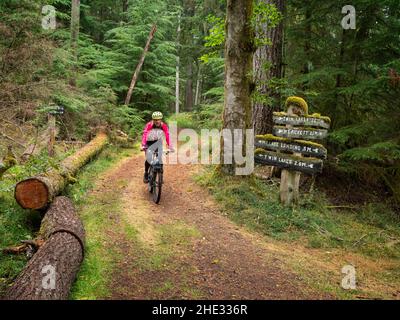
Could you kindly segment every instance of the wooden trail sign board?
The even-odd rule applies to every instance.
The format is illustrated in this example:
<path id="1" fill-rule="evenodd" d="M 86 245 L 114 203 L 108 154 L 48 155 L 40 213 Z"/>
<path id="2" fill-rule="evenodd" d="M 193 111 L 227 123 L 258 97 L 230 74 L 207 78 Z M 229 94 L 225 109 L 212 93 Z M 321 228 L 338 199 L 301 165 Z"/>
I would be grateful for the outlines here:
<path id="1" fill-rule="evenodd" d="M 309 116 L 291 116 L 287 114 L 282 113 L 274 112 L 273 117 L 273 121 L 275 124 L 282 125 L 289 125 L 307 127 L 314 127 L 318 128 L 329 129 L 330 127 L 330 123 L 326 118 L 326 117 L 321 118 Z"/>
<path id="2" fill-rule="evenodd" d="M 54 115 L 63 115 L 65 111 L 63 106 L 56 106 L 50 110 L 49 113 L 49 114 Z"/>
<path id="3" fill-rule="evenodd" d="M 314 158 L 308 158 L 296 157 L 292 155 L 281 153 L 272 152 L 266 151 L 255 154 L 255 162 L 258 163 L 271 165 L 295 171 L 302 172 L 308 174 L 316 174 L 322 172 L 322 160 Z"/>
<path id="4" fill-rule="evenodd" d="M 273 113 L 273 120 L 275 125 L 273 129 L 273 135 L 257 136 L 255 140 L 255 146 L 257 149 L 254 156 L 256 164 L 257 163 L 283 168 L 281 175 L 280 196 L 282 204 L 289 205 L 298 200 L 299 195 L 300 173 L 314 175 L 322 172 L 323 165 L 323 161 L 327 156 L 327 151 L 325 147 L 320 144 L 306 140 L 321 140 L 327 137 L 329 127 L 331 120 L 327 117 L 322 117 L 318 114 L 308 116 L 308 105 L 304 100 L 298 97 L 291 97 L 286 100 L 287 113 L 277 112 Z"/>
<path id="5" fill-rule="evenodd" d="M 281 126 L 275 126 L 273 129 L 273 133 L 275 136 L 293 139 L 314 140 L 319 140 L 323 139 L 327 137 L 328 131 L 325 129 L 319 129 L 297 128 L 288 128 Z"/>
<path id="6" fill-rule="evenodd" d="M 310 144 L 306 141 L 294 140 L 287 140 L 275 137 L 271 135 L 267 140 L 262 136 L 257 136 L 255 140 L 255 147 L 267 150 L 274 151 L 279 151 L 299 153 L 303 155 L 309 156 L 321 159 L 326 159 L 327 155 L 327 150 L 322 145 L 316 144 Z"/>

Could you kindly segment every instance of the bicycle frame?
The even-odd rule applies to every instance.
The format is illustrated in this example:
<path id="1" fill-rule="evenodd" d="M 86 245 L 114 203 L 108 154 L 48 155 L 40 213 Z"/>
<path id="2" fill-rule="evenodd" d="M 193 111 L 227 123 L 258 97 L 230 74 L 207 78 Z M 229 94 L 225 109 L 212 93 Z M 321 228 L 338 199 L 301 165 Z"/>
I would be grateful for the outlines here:
<path id="1" fill-rule="evenodd" d="M 151 150 L 146 150 L 146 152 L 152 152 L 149 171 L 149 177 L 148 188 L 149 192 L 153 194 L 153 200 L 157 205 L 159 202 L 161 197 L 161 193 L 163 181 L 163 165 L 161 160 L 160 162 L 158 150 L 153 151 Z M 164 152 L 163 153 L 163 154 L 167 154 L 170 152 L 168 151 Z"/>

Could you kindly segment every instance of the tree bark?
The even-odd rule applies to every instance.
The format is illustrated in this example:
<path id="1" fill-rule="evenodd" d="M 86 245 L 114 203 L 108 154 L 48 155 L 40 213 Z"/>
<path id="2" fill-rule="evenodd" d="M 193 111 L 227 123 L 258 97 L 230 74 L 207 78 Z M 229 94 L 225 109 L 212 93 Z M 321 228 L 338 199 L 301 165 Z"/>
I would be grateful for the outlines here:
<path id="1" fill-rule="evenodd" d="M 130 85 L 125 102 L 125 105 L 129 105 L 132 95 L 134 89 L 140 72 L 144 62 L 147 53 L 150 47 L 151 42 L 154 37 L 155 33 L 157 30 L 157 26 L 155 25 L 154 24 L 151 30 L 145 47 L 141 57 L 137 66 Z"/>
<path id="2" fill-rule="evenodd" d="M 101 151 L 108 141 L 108 136 L 104 133 L 100 133 L 99 135 L 84 147 L 60 163 L 59 168 L 53 168 L 46 172 L 37 176 L 20 182 L 16 185 L 15 192 L 15 199 L 22 208 L 27 209 L 43 209 L 74 179 L 72 178 L 77 172 L 77 171 L 99 152 Z"/>
<path id="3" fill-rule="evenodd" d="M 76 86 L 76 78 L 78 70 L 78 42 L 79 36 L 80 14 L 80 0 L 72 0 L 71 9 L 71 49 L 74 60 L 73 73 L 72 77 L 71 75 L 70 83 L 72 86 Z"/>
<path id="4" fill-rule="evenodd" d="M 123 0 L 122 3 L 122 12 L 125 13 L 128 11 L 129 3 L 128 5 L 128 0 Z"/>
<path id="5" fill-rule="evenodd" d="M 48 142 L 48 154 L 50 157 L 54 157 L 55 153 L 54 146 L 55 148 L 56 130 L 56 119 L 55 115 L 51 114 L 49 114 L 48 117 L 49 128 L 50 138 Z"/>
<path id="6" fill-rule="evenodd" d="M 189 57 L 189 61 L 187 67 L 187 78 L 186 85 L 185 104 L 185 111 L 189 111 L 189 112 L 193 110 L 193 63 L 191 59 Z"/>
<path id="7" fill-rule="evenodd" d="M 240 129 L 245 130 L 251 128 L 252 112 L 251 95 L 253 88 L 253 82 L 249 75 L 252 70 L 254 47 L 253 41 L 254 35 L 250 22 L 252 14 L 253 0 L 227 0 L 227 7 L 225 54 L 225 82 L 223 124 L 223 128 L 233 136 L 233 129 Z M 232 164 L 226 163 L 225 158 L 232 158 L 232 150 L 228 145 L 225 151 L 224 146 L 229 143 L 233 146 L 232 141 L 225 141 L 225 139 L 221 139 L 221 157 L 224 161 L 221 167 L 222 172 L 232 175 L 235 173 L 236 165 L 232 160 Z M 244 151 L 246 147 L 244 133 L 242 137 Z"/>
<path id="8" fill-rule="evenodd" d="M 194 104 L 196 107 L 199 103 L 200 105 L 200 98 L 201 92 L 200 94 L 201 82 L 201 65 L 199 65 L 198 68 L 197 80 L 196 87 L 195 96 L 195 100 Z"/>
<path id="9" fill-rule="evenodd" d="M 5 300 L 64 300 L 68 299 L 71 287 L 82 262 L 84 253 L 85 233 L 83 225 L 79 218 L 71 201 L 65 197 L 57 197 L 43 219 L 39 235 L 45 241 L 6 293 Z M 51 275 L 52 271 L 54 275 L 54 282 L 51 281 Z"/>
<path id="10" fill-rule="evenodd" d="M 273 124 L 273 111 L 279 111 L 280 94 L 269 87 L 269 82 L 274 78 L 281 79 L 283 71 L 283 20 L 275 28 L 271 28 L 266 25 L 261 25 L 257 27 L 256 36 L 270 39 L 273 44 L 260 47 L 256 50 L 254 57 L 254 71 L 255 81 L 258 87 L 259 94 L 266 97 L 270 97 L 269 102 L 255 102 L 253 112 L 253 123 L 255 134 L 266 134 L 272 132 Z M 274 4 L 281 13 L 284 14 L 285 6 L 284 0 L 263 0 L 265 3 Z M 270 64 L 269 68 L 265 67 L 266 63 Z"/>
<path id="11" fill-rule="evenodd" d="M 179 16 L 176 45 L 177 49 L 176 66 L 176 83 L 175 102 L 175 110 L 176 114 L 179 114 L 180 110 L 180 58 L 179 54 L 180 54 L 179 50 L 180 44 L 181 24 L 181 17 Z"/>
<path id="12" fill-rule="evenodd" d="M 196 2 L 193 0 L 184 0 L 183 3 L 183 11 L 184 16 L 183 27 L 183 42 L 185 45 L 186 49 L 182 52 L 184 56 L 184 61 L 183 63 L 186 67 L 186 76 L 185 95 L 185 105 L 184 110 L 189 112 L 193 110 L 194 97 L 193 78 L 194 73 L 193 70 L 193 65 L 195 58 L 196 60 L 197 54 L 194 45 L 194 41 L 193 37 L 196 27 L 193 21 L 196 11 Z"/>

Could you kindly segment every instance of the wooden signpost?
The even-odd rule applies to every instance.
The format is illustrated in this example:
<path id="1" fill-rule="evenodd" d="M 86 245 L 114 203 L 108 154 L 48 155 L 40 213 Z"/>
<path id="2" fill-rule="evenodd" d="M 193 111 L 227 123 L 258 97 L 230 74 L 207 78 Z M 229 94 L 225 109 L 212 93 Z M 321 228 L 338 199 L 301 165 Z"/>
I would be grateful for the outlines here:
<path id="1" fill-rule="evenodd" d="M 54 157 L 54 150 L 56 135 L 56 116 L 64 114 L 64 108 L 61 106 L 52 106 L 52 108 L 48 113 L 48 121 L 50 137 L 49 142 L 48 149 L 48 153 L 50 157 Z"/>
<path id="2" fill-rule="evenodd" d="M 322 145 L 313 141 L 320 140 L 327 137 L 330 121 L 329 117 L 323 117 L 318 114 L 308 115 L 308 107 L 306 102 L 302 99 L 298 97 L 289 97 L 286 102 L 287 113 L 275 112 L 273 116 L 273 120 L 275 124 L 272 135 L 257 136 L 255 140 L 255 162 L 262 164 L 279 167 L 283 169 L 281 174 L 280 197 L 281 202 L 286 205 L 290 205 L 298 201 L 299 193 L 299 185 L 301 173 L 313 175 L 322 172 L 323 165 L 323 161 L 327 156 L 327 149 Z"/>

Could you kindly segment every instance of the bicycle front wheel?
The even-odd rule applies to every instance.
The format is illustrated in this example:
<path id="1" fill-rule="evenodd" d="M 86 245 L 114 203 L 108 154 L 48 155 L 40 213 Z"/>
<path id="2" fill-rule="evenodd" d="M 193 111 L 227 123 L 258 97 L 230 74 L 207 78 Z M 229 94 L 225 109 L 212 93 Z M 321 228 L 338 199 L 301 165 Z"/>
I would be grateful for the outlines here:
<path id="1" fill-rule="evenodd" d="M 155 182 L 153 192 L 153 201 L 157 204 L 159 204 L 161 198 L 162 182 L 163 177 L 163 173 L 158 171 L 159 172 L 154 172 L 153 181 Z"/>

